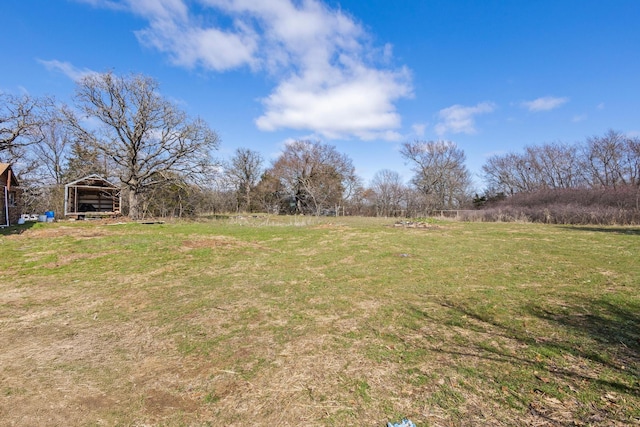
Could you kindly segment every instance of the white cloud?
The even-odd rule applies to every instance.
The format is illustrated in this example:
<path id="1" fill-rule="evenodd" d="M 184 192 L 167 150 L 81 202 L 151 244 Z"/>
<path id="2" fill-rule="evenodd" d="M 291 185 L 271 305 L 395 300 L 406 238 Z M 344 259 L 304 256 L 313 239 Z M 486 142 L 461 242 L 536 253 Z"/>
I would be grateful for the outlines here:
<path id="1" fill-rule="evenodd" d="M 408 89 L 397 81 L 405 77 L 392 75 L 384 71 L 368 69 L 360 69 L 350 75 L 346 73 L 339 74 L 331 79 L 318 80 L 313 70 L 309 70 L 302 76 L 296 76 L 284 80 L 269 97 L 263 100 L 267 111 L 255 121 L 259 129 L 269 131 L 281 128 L 310 129 L 327 138 L 336 138 L 354 135 L 365 140 L 378 138 L 387 139 L 395 139 L 399 136 L 388 131 L 400 127 L 400 117 L 395 111 L 392 101 L 402 96 L 408 95 Z"/>
<path id="2" fill-rule="evenodd" d="M 125 10 L 126 6 L 121 3 L 120 1 L 116 0 L 75 0 L 75 2 L 88 4 L 95 7 L 100 7 L 117 10 Z"/>
<path id="3" fill-rule="evenodd" d="M 556 97 L 546 96 L 548 97 L 543 97 L 530 101 L 526 101 L 522 103 L 522 106 L 532 112 L 549 111 L 555 109 L 568 102 L 570 98 L 564 97 Z"/>
<path id="4" fill-rule="evenodd" d="M 446 133 L 460 133 L 473 134 L 477 132 L 475 125 L 475 116 L 493 112 L 496 108 L 495 104 L 488 102 L 483 102 L 473 106 L 454 105 L 439 111 L 438 116 L 441 121 L 435 126 L 435 130 L 438 135 L 442 135 Z"/>
<path id="5" fill-rule="evenodd" d="M 577 114 L 579 115 L 574 115 L 572 118 L 572 122 L 575 123 L 577 123 L 585 121 L 588 117 L 586 114 Z"/>
<path id="6" fill-rule="evenodd" d="M 99 74 L 97 72 L 86 68 L 81 69 L 74 66 L 70 63 L 57 60 L 37 60 L 42 64 L 50 71 L 57 71 L 62 73 L 74 81 L 78 81 L 84 77 L 91 75 Z"/>
<path id="7" fill-rule="evenodd" d="M 386 43 L 383 48 L 383 62 L 388 63 L 392 60 L 393 56 L 393 45 L 389 43 Z"/>
<path id="8" fill-rule="evenodd" d="M 154 20 L 171 20 L 183 22 L 187 22 L 188 18 L 188 8 L 183 0 L 122 0 L 135 12 L 144 16 L 152 16 Z M 110 2 L 114 0 L 106 0 Z"/>
<path id="9" fill-rule="evenodd" d="M 412 125 L 412 129 L 416 137 L 423 137 L 425 133 L 426 127 L 428 125 L 420 123 L 417 123 Z"/>
<path id="10" fill-rule="evenodd" d="M 249 33 L 235 33 L 224 31 L 214 28 L 180 28 L 173 22 L 161 22 L 153 22 L 150 28 L 136 32 L 138 39 L 147 46 L 168 54 L 173 64 L 189 68 L 198 66 L 217 71 L 224 71 L 246 65 L 251 65 L 255 63 L 254 55 L 257 48 L 257 43 L 254 37 Z"/>
<path id="11" fill-rule="evenodd" d="M 149 22 L 147 27 L 135 33 L 142 44 L 166 54 L 175 65 L 190 68 L 197 67 L 218 72 L 248 67 L 254 71 L 264 71 L 277 81 L 272 92 L 261 100 L 265 110 L 255 121 L 259 129 L 268 131 L 286 128 L 310 131 L 328 138 L 348 137 L 394 139 L 401 138 L 396 131 L 402 124 L 394 104 L 397 100 L 412 96 L 411 75 L 407 68 L 393 69 L 388 66 L 392 58 L 392 46 L 388 44 L 378 48 L 370 46 L 370 37 L 355 19 L 338 9 L 332 9 L 319 0 L 276 0 L 266 1 L 244 0 L 149 0 L 82 0 L 91 5 L 109 7 L 124 6 Z"/>

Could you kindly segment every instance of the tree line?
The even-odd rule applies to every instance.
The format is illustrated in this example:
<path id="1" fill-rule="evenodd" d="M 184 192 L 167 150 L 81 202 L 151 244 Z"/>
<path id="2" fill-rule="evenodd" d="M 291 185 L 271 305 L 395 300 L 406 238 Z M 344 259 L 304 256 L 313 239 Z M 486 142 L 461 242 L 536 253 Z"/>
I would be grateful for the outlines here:
<path id="1" fill-rule="evenodd" d="M 474 200 L 476 205 L 484 208 L 482 213 L 465 214 L 466 217 L 487 220 L 508 220 L 521 219 L 551 223 L 576 224 L 640 224 L 640 139 L 610 129 L 604 135 L 588 137 L 582 142 L 566 144 L 556 142 L 527 147 L 520 153 L 510 153 L 492 156 L 483 166 L 484 177 L 487 184 L 487 192 Z"/>
<path id="2" fill-rule="evenodd" d="M 351 159 L 331 145 L 315 141 L 300 140 L 287 144 L 280 155 L 267 165 L 259 152 L 250 148 L 239 148 L 228 161 L 217 160 L 212 154 L 219 148 L 219 137 L 203 119 L 190 117 L 176 105 L 161 95 L 157 81 L 147 76 L 134 74 L 122 76 L 108 72 L 86 76 L 78 82 L 72 104 L 67 106 L 47 97 L 38 98 L 0 93 L 0 161 L 14 163 L 25 189 L 23 200 L 26 211 L 41 212 L 47 209 L 61 210 L 64 184 L 91 174 L 97 174 L 120 184 L 124 194 L 126 212 L 133 220 L 148 216 L 183 217 L 211 213 L 258 212 L 315 215 L 358 215 L 412 217 L 425 216 L 435 211 L 488 208 L 492 203 L 519 195 L 570 189 L 607 189 L 626 194 L 632 192 L 640 201 L 640 140 L 614 131 L 588 138 L 584 143 L 569 144 L 553 143 L 526 147 L 522 153 L 510 153 L 491 156 L 482 168 L 486 189 L 480 196 L 474 190 L 464 151 L 451 141 L 413 141 L 402 144 L 400 154 L 411 167 L 414 176 L 406 184 L 397 172 L 385 169 L 377 172 L 367 185 L 357 175 Z"/>
<path id="3" fill-rule="evenodd" d="M 526 147 L 522 153 L 512 153 L 491 156 L 482 168 L 490 191 L 510 195 L 523 192 L 533 192 L 544 189 L 597 188 L 615 189 L 627 186 L 638 187 L 640 183 L 640 139 L 627 136 L 619 132 L 610 130 L 602 136 L 588 137 L 585 142 L 572 144 L 552 143 Z"/>

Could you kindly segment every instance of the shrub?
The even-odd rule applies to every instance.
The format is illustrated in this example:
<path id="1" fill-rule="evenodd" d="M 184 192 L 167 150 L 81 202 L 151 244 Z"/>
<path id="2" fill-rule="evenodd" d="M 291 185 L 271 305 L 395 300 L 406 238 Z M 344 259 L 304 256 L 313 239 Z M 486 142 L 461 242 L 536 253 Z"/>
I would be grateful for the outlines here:
<path id="1" fill-rule="evenodd" d="M 633 186 L 623 186 L 615 189 L 546 189 L 533 192 L 519 193 L 500 201 L 487 203 L 484 209 L 474 212 L 465 212 L 461 219 L 469 221 L 526 221 L 558 224 L 633 225 L 640 224 L 640 188 Z"/>

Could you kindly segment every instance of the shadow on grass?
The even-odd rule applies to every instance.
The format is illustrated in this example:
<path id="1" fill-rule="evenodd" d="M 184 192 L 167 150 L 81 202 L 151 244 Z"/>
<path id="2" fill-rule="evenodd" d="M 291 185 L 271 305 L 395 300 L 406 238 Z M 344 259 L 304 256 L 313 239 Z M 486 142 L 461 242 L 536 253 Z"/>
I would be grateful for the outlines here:
<path id="1" fill-rule="evenodd" d="M 634 227 L 605 227 L 583 226 L 562 226 L 561 228 L 568 230 L 575 231 L 581 231 L 598 232 L 619 234 L 630 235 L 636 235 L 640 236 L 640 228 Z"/>
<path id="2" fill-rule="evenodd" d="M 31 222 L 26 222 L 23 224 L 13 226 L 5 227 L 0 228 L 0 235 L 5 235 L 3 236 L 21 234 L 27 230 L 33 227 L 36 223 L 37 222 L 33 222 L 29 221 Z"/>
<path id="3" fill-rule="evenodd" d="M 602 300 L 596 301 L 585 301 L 569 309 L 556 310 L 539 306 L 530 307 L 530 314 L 556 325 L 568 331 L 573 335 L 590 338 L 590 345 L 574 345 L 568 342 L 557 342 L 551 344 L 559 349 L 601 364 L 615 371 L 621 371 L 632 374 L 636 380 L 640 379 L 640 304 L 628 302 L 625 304 Z M 640 396 L 639 387 L 634 387 L 635 394 Z"/>
<path id="4" fill-rule="evenodd" d="M 511 397 L 536 418 L 563 425 L 579 420 L 591 425 L 620 425 L 598 423 L 600 419 L 622 423 L 637 422 L 638 410 L 634 405 L 640 397 L 640 302 L 615 303 L 604 299 L 594 300 L 573 300 L 570 306 L 549 307 L 534 304 L 523 313 L 543 322 L 544 326 L 536 330 L 534 326 L 524 326 L 520 319 L 500 318 L 464 304 L 448 302 L 441 304 L 451 311 L 452 318 L 467 320 L 454 326 L 465 329 L 466 345 L 438 345 L 435 351 L 451 355 L 452 360 L 477 359 L 496 364 L 494 368 L 474 374 L 485 384 L 515 384 L 500 388 L 512 393 Z M 615 392 L 621 397 L 620 402 L 610 405 L 606 397 Z M 494 396 L 498 405 L 506 405 L 500 391 Z M 487 344 L 486 335 L 503 344 Z M 587 402 L 578 403 L 578 394 L 589 397 Z M 543 396 L 557 396 L 556 406 Z M 576 407 L 572 409 L 564 408 L 565 402 Z M 422 312 L 423 316 L 430 317 L 427 313 Z M 550 334 L 543 331 L 556 331 Z"/>
<path id="5" fill-rule="evenodd" d="M 567 369 L 554 369 L 555 374 L 592 381 L 624 393 L 628 393 L 640 397 L 640 304 L 628 302 L 624 305 L 604 300 L 593 301 L 577 300 L 570 307 L 564 306 L 559 308 L 534 305 L 527 308 L 527 313 L 550 324 L 560 332 L 552 337 L 535 334 L 460 305 L 445 304 L 446 306 L 482 323 L 489 324 L 493 334 L 508 339 L 514 339 L 529 346 L 546 350 L 551 354 L 567 354 L 590 361 L 622 376 L 633 376 L 635 380 L 631 386 L 614 380 L 603 380 L 590 375 Z M 489 351 L 502 358 L 509 358 L 518 363 L 536 365 L 538 361 L 515 356 L 504 351 L 482 347 L 483 352 Z"/>

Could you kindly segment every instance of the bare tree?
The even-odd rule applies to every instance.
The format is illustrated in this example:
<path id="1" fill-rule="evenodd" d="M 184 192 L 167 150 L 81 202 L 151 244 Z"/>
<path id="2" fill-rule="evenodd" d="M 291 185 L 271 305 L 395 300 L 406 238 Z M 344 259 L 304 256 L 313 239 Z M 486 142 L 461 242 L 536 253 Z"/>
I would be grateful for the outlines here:
<path id="1" fill-rule="evenodd" d="M 45 100 L 34 98 L 26 95 L 22 96 L 16 96 L 4 93 L 0 93 L 0 153 L 3 161 L 17 156 L 19 149 L 42 140 L 42 135 L 40 128 L 44 121 L 42 115 L 42 110 L 46 104 Z"/>
<path id="2" fill-rule="evenodd" d="M 51 108 L 41 117 L 45 118 L 39 128 L 40 130 L 41 140 L 37 143 L 30 146 L 30 150 L 37 161 L 38 165 L 37 175 L 39 179 L 43 184 L 50 185 L 60 185 L 64 184 L 66 177 L 67 163 L 69 154 L 73 141 L 73 136 L 65 121 L 64 116 L 57 108 Z"/>
<path id="3" fill-rule="evenodd" d="M 53 99 L 48 97 L 36 98 L 27 95 L 17 96 L 0 93 L 0 161 L 14 164 L 14 169 L 19 171 L 22 191 L 21 202 L 23 210 L 27 212 L 43 212 L 50 209 L 59 210 L 62 200 L 60 185 L 62 181 L 61 173 L 64 162 L 65 141 L 63 142 L 64 126 Z"/>
<path id="4" fill-rule="evenodd" d="M 581 165 L 578 154 L 578 145 L 565 145 L 558 143 L 548 143 L 540 146 L 527 146 L 522 154 L 510 153 L 502 155 L 495 155 L 489 158 L 483 167 L 484 177 L 489 187 L 496 191 L 511 195 L 521 192 L 531 192 L 545 188 L 549 189 L 572 188 L 579 186 L 583 181 L 581 171 Z"/>
<path id="5" fill-rule="evenodd" d="M 626 154 L 628 166 L 629 176 L 629 182 L 630 184 L 640 188 L 640 137 L 634 137 L 632 138 L 626 138 Z"/>
<path id="6" fill-rule="evenodd" d="M 360 177 L 356 177 L 356 181 L 349 192 L 348 198 L 346 196 L 343 211 L 343 215 L 368 216 L 375 215 L 371 208 L 372 204 L 370 201 L 372 191 L 364 186 Z"/>
<path id="7" fill-rule="evenodd" d="M 310 213 L 318 215 L 324 210 L 338 208 L 345 199 L 347 189 L 354 187 L 357 181 L 355 170 L 350 159 L 345 155 L 338 153 L 334 147 L 317 142 L 303 141 L 297 141 L 288 145 L 264 176 L 271 178 L 273 190 L 279 194 L 282 201 L 289 205 L 290 211 L 300 213 Z"/>
<path id="8" fill-rule="evenodd" d="M 466 158 L 464 152 L 457 147 L 455 143 L 448 141 L 416 141 L 412 143 L 404 143 L 400 151 L 402 156 L 413 165 L 414 176 L 413 181 L 414 186 L 428 199 L 429 209 L 453 209 L 458 208 L 468 201 L 470 192 L 471 181 L 469 172 L 465 165 Z"/>
<path id="9" fill-rule="evenodd" d="M 225 175 L 233 186 L 238 196 L 238 200 L 243 202 L 238 204 L 238 209 L 242 205 L 247 211 L 251 211 L 252 207 L 251 203 L 253 194 L 262 174 L 262 168 L 263 160 L 261 156 L 258 152 L 244 148 L 238 148 L 235 152 L 234 156 L 229 163 L 225 165 Z"/>
<path id="10" fill-rule="evenodd" d="M 597 186 L 614 189 L 621 185 L 633 185 L 638 183 L 640 158 L 638 154 L 638 141 L 619 132 L 610 130 L 602 137 L 595 136 L 587 138 L 583 153 L 583 162 L 587 177 L 593 186 Z"/>
<path id="11" fill-rule="evenodd" d="M 526 147 L 525 152 L 529 166 L 535 171 L 536 181 L 535 186 L 554 189 L 567 188 L 573 188 L 579 186 L 582 180 L 580 171 L 581 167 L 579 162 L 578 149 L 577 145 L 563 144 L 557 143 L 544 144 L 540 146 Z"/>
<path id="12" fill-rule="evenodd" d="M 177 175 L 189 178 L 195 178 L 210 171 L 212 165 L 211 151 L 218 147 L 218 136 L 201 118 L 191 119 L 182 111 L 158 93 L 158 84 L 154 79 L 141 75 L 117 76 L 110 72 L 84 77 L 78 84 L 76 94 L 76 104 L 82 115 L 98 123 L 97 128 L 82 123 L 72 115 L 67 116 L 79 140 L 93 145 L 118 166 L 118 177 L 128 191 L 129 213 L 130 218 L 139 219 L 142 213 L 140 198 L 146 190 L 157 184 L 170 180 Z"/>
<path id="13" fill-rule="evenodd" d="M 403 214 L 402 210 L 406 207 L 406 203 L 407 189 L 400 176 L 397 172 L 386 169 L 377 172 L 372 179 L 370 187 L 373 192 L 373 199 L 376 209 L 376 216 L 398 216 Z"/>
<path id="14" fill-rule="evenodd" d="M 39 141 L 28 145 L 22 151 L 20 163 L 23 167 L 21 171 L 21 183 L 24 190 L 24 207 L 32 212 L 43 212 L 47 210 L 62 211 L 64 198 L 64 186 L 68 150 L 70 145 L 72 136 L 65 124 L 63 116 L 54 105 L 50 104 L 47 108 L 43 109 L 40 116 L 41 122 L 38 126 Z M 25 164 L 30 166 L 25 168 Z"/>
<path id="15" fill-rule="evenodd" d="M 501 192 L 510 195 L 523 191 L 529 191 L 531 188 L 530 167 L 526 162 L 524 156 L 513 153 L 509 153 L 504 155 L 492 155 L 482 167 L 484 174 L 484 178 L 490 188 L 497 193 Z"/>
<path id="16" fill-rule="evenodd" d="M 338 204 L 335 205 L 335 210 L 336 216 L 339 216 L 342 208 L 342 215 L 347 215 L 347 209 L 356 208 L 353 210 L 359 210 L 361 206 L 362 198 L 364 191 L 365 191 L 362 178 L 357 175 L 354 172 L 349 174 L 343 182 L 343 193 L 341 201 L 341 206 Z M 344 157 L 350 161 L 346 156 Z"/>

